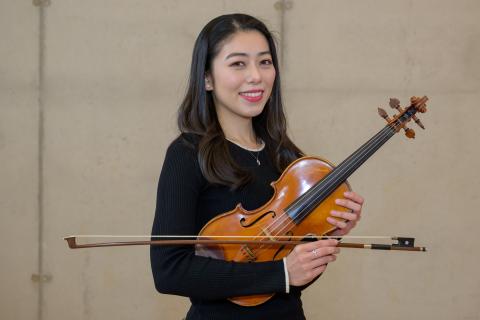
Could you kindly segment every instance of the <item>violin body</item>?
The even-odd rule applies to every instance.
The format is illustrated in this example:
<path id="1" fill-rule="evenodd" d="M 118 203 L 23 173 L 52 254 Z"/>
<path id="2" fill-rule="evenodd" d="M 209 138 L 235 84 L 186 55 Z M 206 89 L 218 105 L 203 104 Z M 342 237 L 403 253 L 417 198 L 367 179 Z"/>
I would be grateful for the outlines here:
<path id="1" fill-rule="evenodd" d="M 335 199 L 342 198 L 345 191 L 351 190 L 347 181 L 341 184 L 319 205 L 298 223 L 286 213 L 289 206 L 333 170 L 333 166 L 326 161 L 315 157 L 303 157 L 293 162 L 287 167 L 278 180 L 271 184 L 274 189 L 274 195 L 264 206 L 252 211 L 248 211 L 242 208 L 241 204 L 231 211 L 222 214 L 209 221 L 200 231 L 199 236 L 205 237 L 212 236 L 232 236 L 258 237 L 274 239 L 278 236 L 307 236 L 311 235 L 322 236 L 332 231 L 336 228 L 327 222 L 326 218 L 330 215 L 331 210 L 344 211 L 348 210 L 335 204 Z M 243 262 L 263 262 L 283 259 L 292 250 L 292 246 L 252 245 L 219 244 L 210 246 L 202 245 L 196 245 L 196 254 L 228 261 Z M 267 301 L 273 294 L 232 297 L 231 302 L 244 306 L 255 306 Z"/>

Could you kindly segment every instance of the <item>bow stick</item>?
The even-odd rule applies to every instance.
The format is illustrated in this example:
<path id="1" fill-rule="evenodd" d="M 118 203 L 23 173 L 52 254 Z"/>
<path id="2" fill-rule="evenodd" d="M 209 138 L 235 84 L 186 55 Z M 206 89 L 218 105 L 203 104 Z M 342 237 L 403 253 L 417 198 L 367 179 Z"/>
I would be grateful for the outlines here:
<path id="1" fill-rule="evenodd" d="M 63 237 L 67 242 L 70 249 L 123 246 L 148 245 L 196 245 L 235 244 L 276 245 L 285 245 L 292 246 L 313 241 L 320 239 L 334 239 L 338 240 L 347 239 L 388 239 L 393 243 L 387 244 L 372 244 L 338 242 L 337 247 L 361 249 L 384 250 L 415 251 L 420 251 L 425 252 L 427 248 L 422 246 L 418 247 L 414 246 L 415 238 L 409 237 L 366 236 L 346 236 L 342 237 L 326 236 L 317 237 L 309 236 L 305 237 L 295 236 L 278 236 L 273 239 L 269 237 L 233 236 L 189 236 L 169 235 L 161 236 L 157 235 L 149 236 L 131 236 L 126 235 L 122 236 L 106 235 L 81 235 L 73 236 Z M 157 239 L 154 240 L 120 241 L 77 244 L 77 238 L 147 238 Z"/>

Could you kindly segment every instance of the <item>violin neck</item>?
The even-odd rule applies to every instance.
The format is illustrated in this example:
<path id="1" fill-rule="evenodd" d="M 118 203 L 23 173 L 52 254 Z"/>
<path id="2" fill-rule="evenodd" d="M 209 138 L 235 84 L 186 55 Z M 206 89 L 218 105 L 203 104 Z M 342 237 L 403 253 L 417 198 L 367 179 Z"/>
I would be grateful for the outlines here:
<path id="1" fill-rule="evenodd" d="M 387 125 L 368 141 L 342 162 L 328 175 L 333 177 L 328 179 L 333 181 L 330 183 L 320 181 L 320 184 L 332 185 L 332 189 L 330 193 L 338 187 L 341 183 L 345 182 L 348 178 L 352 174 L 381 147 L 396 133 L 394 129 Z"/>
<path id="2" fill-rule="evenodd" d="M 286 209 L 286 213 L 298 224 L 336 189 L 368 159 L 386 142 L 396 133 L 395 129 L 387 125 L 335 168 L 326 176 L 296 200 Z"/>

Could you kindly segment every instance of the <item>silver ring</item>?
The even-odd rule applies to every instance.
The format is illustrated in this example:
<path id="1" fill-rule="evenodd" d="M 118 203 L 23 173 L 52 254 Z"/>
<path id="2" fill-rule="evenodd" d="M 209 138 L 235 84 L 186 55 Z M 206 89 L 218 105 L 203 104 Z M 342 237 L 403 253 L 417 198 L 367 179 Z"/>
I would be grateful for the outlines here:
<path id="1" fill-rule="evenodd" d="M 315 249 L 313 250 L 312 251 L 312 252 L 315 258 L 316 257 L 318 256 L 318 253 L 316 249 Z"/>

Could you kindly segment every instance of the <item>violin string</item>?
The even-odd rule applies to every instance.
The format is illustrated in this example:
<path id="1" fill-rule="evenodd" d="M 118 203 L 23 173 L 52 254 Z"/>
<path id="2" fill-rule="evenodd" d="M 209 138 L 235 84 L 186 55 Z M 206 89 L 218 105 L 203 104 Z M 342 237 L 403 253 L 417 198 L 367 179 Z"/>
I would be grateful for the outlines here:
<path id="1" fill-rule="evenodd" d="M 311 203 L 319 199 L 322 195 L 321 193 L 327 190 L 328 186 L 334 184 L 339 183 L 343 173 L 355 167 L 359 163 L 365 159 L 364 156 L 368 154 L 372 150 L 378 147 L 385 142 L 384 139 L 392 132 L 389 130 L 392 127 L 386 126 L 376 137 L 371 143 L 366 143 L 356 152 L 357 156 L 350 166 L 346 166 L 337 171 L 333 174 L 327 175 L 322 183 L 316 185 L 309 190 L 301 200 L 304 203 L 297 204 L 296 205 L 297 207 L 305 203 Z M 298 215 L 301 220 L 308 214 L 308 206 L 305 208 L 300 210 L 300 212 Z M 284 227 L 290 225 L 294 225 L 293 219 L 290 218 L 289 225 L 283 224 Z M 279 233 L 283 233 L 281 229 Z M 288 209 L 286 213 L 288 215 Z"/>
<path id="2" fill-rule="evenodd" d="M 361 161 L 365 160 L 363 157 L 373 149 L 378 148 L 390 138 L 396 130 L 398 125 L 395 123 L 393 128 L 389 125 L 386 126 L 378 133 L 366 143 L 360 147 L 357 151 L 344 161 L 346 161 L 357 153 L 357 157 L 350 167 L 340 168 L 341 170 L 336 172 L 335 176 L 331 174 L 324 178 L 326 180 L 321 185 L 325 185 L 329 179 L 334 180 L 336 179 L 335 183 L 339 182 L 338 176 L 341 176 L 342 171 L 350 170 L 352 168 Z M 271 230 L 275 237 L 285 232 L 295 225 L 294 221 L 291 218 L 286 211 L 277 219 L 267 226 L 267 230 Z M 317 197 L 318 191 L 314 191 L 314 195 L 307 194 L 303 199 L 304 202 L 312 201 L 312 198 L 316 200 L 320 197 Z M 260 245 L 258 249 L 254 252 L 258 254 L 263 249 L 264 245 Z M 276 225 L 281 228 L 277 233 L 273 232 L 276 223 Z M 306 212 L 301 214 L 301 219 L 302 218 L 309 214 Z M 313 188 L 321 188 L 320 185 L 315 185 Z M 388 137 L 384 142 L 383 139 L 387 137 Z M 322 191 L 326 189 L 325 186 Z"/>
<path id="3" fill-rule="evenodd" d="M 307 204 L 311 201 L 312 197 L 316 195 L 321 191 L 326 189 L 325 186 L 327 187 L 331 186 L 330 180 L 335 180 L 338 176 L 342 176 L 344 172 L 348 172 L 349 170 L 357 165 L 358 161 L 354 161 L 350 167 L 348 166 L 342 167 L 342 163 L 334 170 L 329 174 L 322 180 L 320 181 L 287 208 L 287 210 L 296 211 L 294 210 L 300 209 L 306 202 Z M 343 162 L 345 163 L 349 161 L 353 158 L 356 160 L 360 159 L 364 152 L 370 152 L 371 148 L 371 141 L 365 144 L 358 150 Z M 383 138 L 377 134 L 376 138 Z"/>
<path id="4" fill-rule="evenodd" d="M 319 199 L 321 195 L 317 196 L 319 192 L 326 190 L 325 186 L 322 191 L 321 187 L 326 184 L 331 185 L 332 183 L 328 180 L 334 180 L 334 184 L 339 182 L 339 178 L 341 178 L 342 170 L 345 172 L 356 166 L 360 162 L 365 160 L 365 155 L 375 148 L 379 149 L 378 148 L 389 139 L 393 135 L 391 130 L 395 131 L 397 127 L 397 124 L 395 124 L 393 129 L 389 124 L 385 127 L 368 142 L 366 143 L 357 151 L 344 161 L 344 162 L 357 153 L 357 155 L 355 160 L 350 167 L 346 166 L 335 172 L 335 175 L 331 174 L 327 175 L 322 183 L 323 184 L 318 184 L 308 191 L 301 200 L 308 203 Z M 290 227 L 290 225 L 294 225 L 293 219 L 290 219 L 289 223 L 286 224 L 281 221 L 277 221 L 284 230 L 286 227 Z M 302 213 L 300 210 L 300 218 L 304 218 L 309 212 Z M 321 190 L 313 190 L 313 192 L 309 191 L 316 188 Z M 287 213 L 288 209 L 284 214 L 290 217 Z M 283 233 L 281 229 L 279 233 Z M 288 219 L 286 216 L 284 220 Z M 384 141 L 385 137 L 387 139 Z M 272 225 L 276 222 L 274 221 Z"/>
<path id="5" fill-rule="evenodd" d="M 328 185 L 332 185 L 340 184 L 344 173 L 350 171 L 351 169 L 356 170 L 359 166 L 356 164 L 362 163 L 368 159 L 371 156 L 370 151 L 374 150 L 375 151 L 377 150 L 387 141 L 395 134 L 396 130 L 401 124 L 402 122 L 394 124 L 394 128 L 388 125 L 377 134 L 378 137 L 377 141 L 371 143 L 367 143 L 358 150 L 365 149 L 360 152 L 356 151 L 353 155 L 346 159 L 351 158 L 354 154 L 360 153 L 354 157 L 356 157 L 350 167 L 346 166 L 334 174 L 329 174 L 328 177 L 332 176 L 331 179 L 335 181 Z M 317 185 L 313 187 L 319 189 L 311 193 L 310 200 L 307 194 L 307 200 L 302 200 L 307 203 L 307 206 L 303 209 L 303 215 L 302 212 L 300 218 L 304 218 L 305 216 L 309 214 L 309 210 L 308 204 L 317 202 L 322 196 L 321 192 L 327 191 L 328 186 L 324 187 L 322 191 L 321 186 L 327 183 L 323 183 Z M 347 175 L 351 175 L 354 171 Z"/>
<path id="6" fill-rule="evenodd" d="M 312 188 L 310 192 L 297 203 L 296 206 L 301 212 L 297 215 L 302 219 L 309 212 L 311 205 L 317 203 L 321 197 L 326 196 L 325 192 L 329 192 L 331 186 L 339 185 L 345 180 L 345 176 L 349 176 L 362 163 L 369 157 L 372 155 L 371 151 L 377 149 L 388 140 L 384 139 L 389 138 L 388 133 L 385 135 L 380 135 L 379 139 L 372 145 L 356 154 L 352 163 L 348 164 L 344 167 L 341 167 L 340 170 L 334 171 L 320 184 L 318 184 Z"/>
<path id="7" fill-rule="evenodd" d="M 361 161 L 365 161 L 367 157 L 364 160 L 363 156 L 371 150 L 378 148 L 391 138 L 397 130 L 400 125 L 406 121 L 401 122 L 398 118 L 392 126 L 389 124 L 362 146 L 348 158 L 345 161 L 355 156 L 357 157 L 354 162 L 350 167 L 346 166 L 339 171 L 336 171 L 335 175 L 330 174 L 325 177 L 325 181 L 320 184 L 315 185 L 313 188 L 320 189 L 327 183 L 328 179 L 335 180 L 334 184 L 339 182 L 337 177 L 341 175 L 342 171 L 353 168 Z M 294 226 L 294 222 L 288 214 L 288 208 L 281 216 L 265 228 L 275 236 L 277 236 Z M 317 191 L 314 190 L 314 193 L 309 192 L 306 196 L 302 197 L 304 202 L 309 201 L 313 198 L 318 201 Z M 256 250 L 250 249 L 258 255 L 261 251 L 266 250 L 264 245 L 260 245 Z M 300 211 L 302 220 L 308 214 L 308 210 L 304 212 Z M 275 225 L 277 225 L 281 228 L 277 233 L 272 231 L 276 229 Z M 255 237 L 259 237 L 266 232 L 262 231 Z M 384 142 L 383 139 L 388 136 L 389 136 Z M 322 190 L 326 190 L 325 186 Z"/>
<path id="8" fill-rule="evenodd" d="M 349 157 L 345 161 L 352 157 L 356 157 L 353 163 L 350 167 L 340 168 L 340 171 L 336 171 L 335 175 L 329 174 L 325 177 L 325 181 L 320 184 L 315 185 L 313 188 L 321 189 L 325 185 L 327 180 L 337 180 L 332 184 L 337 184 L 342 175 L 340 173 L 343 171 L 354 169 L 353 173 L 356 169 L 355 167 L 358 163 L 366 161 L 370 155 L 364 158 L 364 156 L 372 150 L 376 149 L 377 150 L 397 132 L 401 127 L 405 123 L 417 112 L 413 112 L 412 114 L 407 115 L 407 118 L 402 120 L 402 116 L 386 126 L 378 133 Z M 289 230 L 291 225 L 296 225 L 287 213 L 288 209 L 281 216 L 266 227 L 269 233 L 272 226 L 276 224 L 281 228 L 278 233 L 272 232 L 275 237 L 284 232 L 285 229 Z M 300 200 L 306 202 L 305 198 L 310 201 L 313 197 L 317 201 L 320 197 L 317 192 L 309 193 Z M 265 245 L 261 245 L 254 253 L 258 253 L 264 250 Z M 304 213 L 300 212 L 302 215 L 302 219 L 310 213 L 304 209 Z M 326 190 L 325 186 L 322 191 Z M 409 107 L 405 110 L 408 111 Z M 287 220 L 287 223 L 283 222 Z M 307 205 L 306 209 L 308 209 Z"/>
<path id="9" fill-rule="evenodd" d="M 293 220 L 290 217 L 286 211 L 281 216 L 270 224 L 267 228 L 275 237 L 285 232 L 295 225 Z M 255 249 L 257 250 L 250 249 L 253 253 L 258 254 L 269 248 L 265 248 L 266 245 L 261 245 Z M 361 151 L 361 153 L 365 153 L 370 150 L 365 146 L 369 143 L 365 143 L 360 149 L 366 149 Z M 376 135 L 376 140 L 381 140 L 386 135 L 382 133 Z M 329 174 L 325 179 L 328 181 L 327 177 L 328 178 L 332 179 Z M 277 232 L 274 231 L 280 226 L 280 230 Z M 310 200 L 312 197 L 310 195 Z M 308 195 L 307 198 L 308 201 Z"/>
<path id="10" fill-rule="evenodd" d="M 271 224 L 270 229 L 272 234 L 281 234 L 285 232 L 295 225 L 293 219 L 289 219 L 288 218 L 288 209 L 282 216 Z M 362 161 L 363 156 L 375 147 L 371 148 L 366 147 L 371 144 L 366 143 L 363 147 L 363 151 L 361 147 L 360 152 L 356 152 L 358 158 L 354 162 L 352 166 L 343 168 L 345 172 L 348 168 L 348 170 L 353 167 L 360 161 Z M 373 145 L 381 144 L 386 136 L 389 136 L 384 132 L 376 135 L 377 139 Z M 334 180 L 334 184 L 339 181 L 335 181 L 335 177 L 341 177 L 342 169 L 335 175 L 331 175 L 327 176 L 331 179 L 326 179 L 325 183 L 323 183 L 324 186 L 326 182 L 331 185 L 331 183 L 328 183 L 328 180 Z M 308 195 L 304 197 L 303 201 L 307 202 L 312 200 L 312 198 L 319 198 L 315 196 L 315 192 L 313 197 Z M 265 246 L 260 246 L 259 250 L 255 250 L 255 253 L 258 255 L 263 251 Z M 304 209 L 305 213 L 300 212 L 301 219 L 309 213 Z M 277 227 L 276 226 L 272 229 L 271 227 L 275 225 L 275 224 L 280 227 L 280 230 L 276 231 Z M 288 219 L 288 223 L 284 221 Z M 323 189 L 326 190 L 325 186 Z M 315 189 L 319 189 L 318 187 Z"/>

